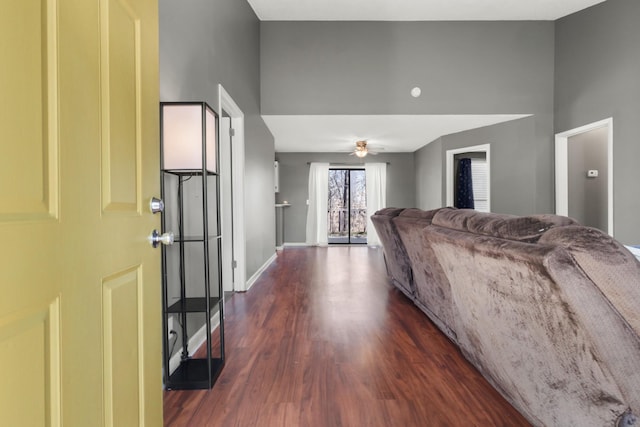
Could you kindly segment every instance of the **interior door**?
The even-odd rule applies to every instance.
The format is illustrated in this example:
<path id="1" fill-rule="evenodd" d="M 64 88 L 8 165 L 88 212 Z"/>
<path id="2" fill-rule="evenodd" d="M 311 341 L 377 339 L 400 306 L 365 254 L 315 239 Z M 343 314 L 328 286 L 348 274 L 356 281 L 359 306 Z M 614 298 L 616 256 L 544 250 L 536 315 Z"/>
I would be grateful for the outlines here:
<path id="1" fill-rule="evenodd" d="M 10 426 L 157 426 L 162 424 L 161 378 L 160 251 L 151 248 L 145 237 L 161 222 L 147 210 L 148 198 L 159 194 L 157 0 L 23 0 L 4 2 L 0 22 L 0 49 L 3 65 L 0 69 L 0 134 L 3 142 L 0 160 L 0 233 L 4 240 L 0 250 L 0 365 L 4 368 L 0 394 L 0 424 Z"/>

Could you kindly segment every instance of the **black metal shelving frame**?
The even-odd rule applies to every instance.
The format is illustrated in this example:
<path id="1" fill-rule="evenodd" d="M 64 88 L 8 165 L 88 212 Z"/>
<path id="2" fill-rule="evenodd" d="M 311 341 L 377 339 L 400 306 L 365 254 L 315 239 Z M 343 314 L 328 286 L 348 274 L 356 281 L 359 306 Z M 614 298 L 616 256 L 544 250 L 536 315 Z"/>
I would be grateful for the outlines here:
<path id="1" fill-rule="evenodd" d="M 168 251 L 176 249 L 163 246 L 162 254 L 163 344 L 164 358 L 163 362 L 165 389 L 205 389 L 213 387 L 225 363 L 224 344 L 224 308 L 221 263 L 221 235 L 209 235 L 209 198 L 208 185 L 209 177 L 215 177 L 215 195 L 216 199 L 215 228 L 217 234 L 220 229 L 220 217 L 219 206 L 220 186 L 218 173 L 207 170 L 205 115 L 208 110 L 215 115 L 216 157 L 216 164 L 219 158 L 218 129 L 218 114 L 205 103 L 161 103 L 161 127 L 163 118 L 162 110 L 165 105 L 200 105 L 202 109 L 202 170 L 164 170 L 164 162 L 161 158 L 161 185 L 162 199 L 166 200 L 166 186 L 165 179 L 167 174 L 177 177 L 178 184 L 177 193 L 177 206 L 169 206 L 165 205 L 165 209 L 177 208 L 178 228 L 173 244 L 178 246 L 180 294 L 179 300 L 169 303 Z M 185 208 L 183 185 L 186 180 L 195 178 L 202 180 L 202 236 L 186 236 L 184 228 Z M 187 283 L 185 259 L 185 246 L 194 244 L 202 245 L 203 257 L 204 297 L 189 297 Z M 206 333 L 206 356 L 202 358 L 194 357 L 188 347 L 189 335 L 187 328 L 187 313 L 204 313 Z M 168 326 L 170 315 L 178 315 L 180 319 L 182 350 L 180 364 L 173 372 L 170 371 L 171 347 Z M 211 322 L 212 312 L 217 309 L 219 314 L 220 354 L 213 356 L 212 351 L 212 333 Z M 210 244 L 216 245 L 217 263 L 217 277 L 211 277 Z M 218 296 L 211 296 L 211 279 L 217 280 Z M 167 217 L 162 215 L 162 233 L 167 232 Z M 163 141 L 161 136 L 161 151 L 163 148 Z M 198 285 L 190 282 L 189 287 Z"/>

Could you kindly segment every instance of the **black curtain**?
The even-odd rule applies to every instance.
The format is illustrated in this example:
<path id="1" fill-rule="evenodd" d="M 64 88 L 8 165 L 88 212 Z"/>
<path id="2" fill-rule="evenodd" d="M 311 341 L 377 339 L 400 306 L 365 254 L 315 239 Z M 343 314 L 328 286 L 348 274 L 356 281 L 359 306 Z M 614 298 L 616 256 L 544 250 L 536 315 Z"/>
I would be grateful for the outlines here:
<path id="1" fill-rule="evenodd" d="M 462 208 L 474 209 L 474 202 L 472 181 L 471 160 L 470 158 L 463 158 L 458 160 L 458 170 L 456 184 L 456 188 L 455 207 Z"/>

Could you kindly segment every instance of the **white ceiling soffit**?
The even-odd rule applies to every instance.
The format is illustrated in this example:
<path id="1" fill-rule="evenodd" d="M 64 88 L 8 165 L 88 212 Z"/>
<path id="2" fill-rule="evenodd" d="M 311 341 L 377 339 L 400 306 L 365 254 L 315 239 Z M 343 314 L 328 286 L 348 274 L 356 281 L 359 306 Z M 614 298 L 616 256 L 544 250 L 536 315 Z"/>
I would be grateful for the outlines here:
<path id="1" fill-rule="evenodd" d="M 275 152 L 347 152 L 353 150 L 356 140 L 367 140 L 372 151 L 397 152 L 413 152 L 441 136 L 531 116 L 528 114 L 510 115 L 264 115 L 263 119 L 275 138 Z"/>
<path id="2" fill-rule="evenodd" d="M 511 20 L 554 20 L 602 2 L 605 0 L 248 0 L 260 20 L 265 21 L 488 21 Z"/>

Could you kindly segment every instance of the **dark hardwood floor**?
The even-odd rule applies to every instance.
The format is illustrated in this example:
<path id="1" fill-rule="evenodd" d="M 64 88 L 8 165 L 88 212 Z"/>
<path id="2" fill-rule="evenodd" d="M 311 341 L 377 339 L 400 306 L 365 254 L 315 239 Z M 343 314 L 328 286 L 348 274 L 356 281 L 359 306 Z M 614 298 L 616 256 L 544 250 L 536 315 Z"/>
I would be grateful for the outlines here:
<path id="1" fill-rule="evenodd" d="M 170 391 L 164 394 L 164 426 L 355 427 L 394 426 L 410 427 L 451 426 L 528 426 L 528 422 L 502 398 L 462 356 L 455 346 L 403 295 L 388 284 L 381 249 L 345 246 L 326 248 L 287 248 L 279 252 L 277 259 L 248 292 L 235 295 L 227 300 L 225 322 L 226 365 L 212 390 Z"/>

